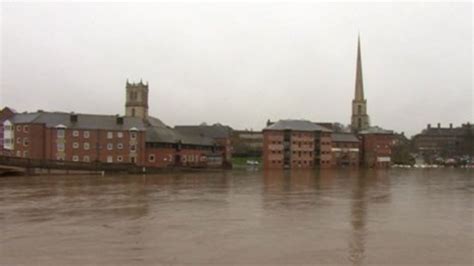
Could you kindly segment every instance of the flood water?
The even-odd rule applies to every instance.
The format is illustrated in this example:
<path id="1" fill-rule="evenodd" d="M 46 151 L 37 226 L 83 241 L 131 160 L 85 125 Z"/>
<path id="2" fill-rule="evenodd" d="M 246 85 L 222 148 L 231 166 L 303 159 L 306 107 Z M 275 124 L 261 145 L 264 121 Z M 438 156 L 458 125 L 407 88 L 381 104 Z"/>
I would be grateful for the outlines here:
<path id="1" fill-rule="evenodd" d="M 474 171 L 465 169 L 396 169 L 380 171 L 356 171 L 342 170 L 282 172 L 240 171 L 159 174 L 144 176 L 63 176 L 0 177 L 0 265 L 136 265 L 221 264 L 288 265 L 301 264 L 366 265 L 370 264 L 441 265 L 472 265 L 474 261 Z"/>

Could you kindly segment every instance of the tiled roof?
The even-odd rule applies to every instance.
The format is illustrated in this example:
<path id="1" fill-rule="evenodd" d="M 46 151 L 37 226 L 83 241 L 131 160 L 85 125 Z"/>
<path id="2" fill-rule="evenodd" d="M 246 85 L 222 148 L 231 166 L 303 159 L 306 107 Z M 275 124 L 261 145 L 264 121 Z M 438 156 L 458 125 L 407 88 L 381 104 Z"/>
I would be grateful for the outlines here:
<path id="1" fill-rule="evenodd" d="M 215 125 L 208 125 L 186 126 L 175 126 L 175 129 L 181 133 L 207 137 L 216 139 L 217 138 L 228 138 L 231 136 L 232 132 L 232 128 L 223 125 L 217 124 L 213 124 Z"/>
<path id="2" fill-rule="evenodd" d="M 266 130 L 288 130 L 307 131 L 314 131 L 331 132 L 331 130 L 319 125 L 309 121 L 305 120 L 279 120 L 279 121 L 263 129 Z"/>
<path id="3" fill-rule="evenodd" d="M 359 140 L 354 134 L 348 133 L 333 133 L 332 136 L 332 141 L 335 142 L 359 142 Z"/>
<path id="4" fill-rule="evenodd" d="M 140 131 L 146 131 L 146 142 L 173 143 L 181 142 L 183 144 L 213 146 L 214 144 L 213 139 L 205 136 L 181 132 L 170 127 L 157 118 L 151 117 L 144 120 L 137 117 L 121 117 L 123 120 L 123 124 L 116 123 L 118 116 L 110 115 L 82 114 L 76 114 L 61 112 L 45 112 L 44 111 L 31 113 L 17 113 L 10 119 L 14 124 L 19 123 L 33 123 L 44 124 L 48 127 L 66 126 L 66 128 L 89 129 L 118 130 L 125 130 L 136 129 Z M 71 122 L 71 115 L 77 115 L 77 122 Z"/>
<path id="5" fill-rule="evenodd" d="M 392 134 L 395 133 L 391 130 L 386 130 L 377 126 L 375 126 L 359 132 L 359 134 Z"/>
<path id="6" fill-rule="evenodd" d="M 44 124 L 48 127 L 55 127 L 61 125 L 68 128 L 87 129 L 123 130 L 130 130 L 131 128 L 135 128 L 139 130 L 145 130 L 145 124 L 140 118 L 132 117 L 123 117 L 123 124 L 116 123 L 118 116 L 110 115 L 82 114 L 78 114 L 59 112 L 35 112 L 33 113 L 23 113 L 15 114 L 11 119 L 13 123 L 35 123 Z M 72 123 L 71 118 L 72 114 L 73 115 L 77 116 L 77 121 Z"/>

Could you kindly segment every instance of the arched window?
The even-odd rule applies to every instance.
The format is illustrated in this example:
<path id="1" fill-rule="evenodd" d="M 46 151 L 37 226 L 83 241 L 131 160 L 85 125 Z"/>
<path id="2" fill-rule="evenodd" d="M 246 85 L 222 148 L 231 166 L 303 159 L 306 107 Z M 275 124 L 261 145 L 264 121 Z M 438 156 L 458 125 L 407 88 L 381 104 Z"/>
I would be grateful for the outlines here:
<path id="1" fill-rule="evenodd" d="M 361 118 L 358 118 L 358 128 L 362 128 L 362 122 Z"/>
<path id="2" fill-rule="evenodd" d="M 358 105 L 358 114 L 362 114 L 361 113 L 362 106 L 360 105 Z"/>
<path id="3" fill-rule="evenodd" d="M 135 110 L 136 109 L 132 108 L 131 113 L 132 113 L 132 117 L 135 117 Z"/>

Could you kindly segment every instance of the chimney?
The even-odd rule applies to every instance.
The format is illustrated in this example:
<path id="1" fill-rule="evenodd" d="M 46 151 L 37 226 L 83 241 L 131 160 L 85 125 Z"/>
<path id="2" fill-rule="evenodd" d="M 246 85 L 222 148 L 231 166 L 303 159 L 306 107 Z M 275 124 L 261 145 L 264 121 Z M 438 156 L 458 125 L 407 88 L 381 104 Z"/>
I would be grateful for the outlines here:
<path id="1" fill-rule="evenodd" d="M 70 122 L 72 123 L 76 123 L 78 120 L 78 115 L 73 113 L 71 113 L 70 118 Z"/>
<path id="2" fill-rule="evenodd" d="M 427 127 L 427 129 L 431 129 L 431 124 L 428 124 Z"/>
<path id="3" fill-rule="evenodd" d="M 438 129 L 441 128 L 441 123 L 438 123 L 437 125 Z"/>
<path id="4" fill-rule="evenodd" d="M 117 116 L 116 119 L 116 123 L 119 125 L 123 125 L 124 121 L 124 118 L 119 116 Z"/>
<path id="5" fill-rule="evenodd" d="M 451 129 L 453 128 L 453 124 L 451 122 L 449 125 L 450 130 Z"/>

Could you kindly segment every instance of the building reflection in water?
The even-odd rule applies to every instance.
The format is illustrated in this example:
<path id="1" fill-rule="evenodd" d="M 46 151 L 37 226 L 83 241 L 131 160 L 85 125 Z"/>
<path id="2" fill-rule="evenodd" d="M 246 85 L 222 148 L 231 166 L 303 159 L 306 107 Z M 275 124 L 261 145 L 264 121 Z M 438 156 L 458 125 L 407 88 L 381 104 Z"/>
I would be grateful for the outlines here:
<path id="1" fill-rule="evenodd" d="M 370 209 L 368 205 L 374 203 L 373 208 L 378 203 L 388 203 L 390 200 L 390 186 L 389 179 L 387 176 L 387 172 L 383 170 L 379 171 L 373 170 L 360 170 L 355 177 L 352 178 L 352 189 L 350 214 L 351 232 L 349 240 L 349 260 L 355 265 L 363 265 L 366 258 L 365 253 L 367 237 L 368 237 L 368 217 Z"/>

